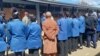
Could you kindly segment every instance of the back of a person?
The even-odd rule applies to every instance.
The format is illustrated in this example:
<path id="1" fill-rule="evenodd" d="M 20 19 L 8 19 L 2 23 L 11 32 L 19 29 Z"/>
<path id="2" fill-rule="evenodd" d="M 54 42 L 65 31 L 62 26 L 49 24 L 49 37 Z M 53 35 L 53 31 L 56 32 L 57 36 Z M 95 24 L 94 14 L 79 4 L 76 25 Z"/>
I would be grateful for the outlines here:
<path id="1" fill-rule="evenodd" d="M 100 18 L 98 18 L 97 29 L 98 32 L 100 32 Z"/>
<path id="2" fill-rule="evenodd" d="M 74 18 L 72 24 L 72 29 L 73 35 L 72 33 L 73 37 L 79 36 L 80 31 L 79 28 L 80 24 L 78 19 L 76 18 Z"/>
<path id="3" fill-rule="evenodd" d="M 34 22 L 32 23 L 28 26 L 28 33 L 27 46 L 29 49 L 33 49 L 38 48 L 36 49 L 41 48 L 42 44 L 41 31 L 42 31 L 41 28 L 37 23 Z M 33 44 L 33 45 L 32 46 L 32 44 Z"/>
<path id="4" fill-rule="evenodd" d="M 93 29 L 96 25 L 95 24 L 95 19 L 91 16 L 89 16 L 86 22 L 86 23 L 91 29 L 92 31 Z"/>
<path id="5" fill-rule="evenodd" d="M 80 33 L 84 33 L 85 31 L 85 17 L 84 16 L 80 16 L 79 18 L 80 24 Z"/>
<path id="6" fill-rule="evenodd" d="M 48 30 L 51 29 L 55 29 L 56 25 L 56 21 L 55 21 L 51 19 L 46 19 L 43 24 L 44 26 L 44 23 L 47 28 L 48 26 Z"/>
<path id="7" fill-rule="evenodd" d="M 22 37 L 23 38 L 24 37 L 25 39 L 25 27 L 24 23 L 23 23 L 19 20 L 15 21 L 17 20 L 13 20 L 11 24 L 11 27 L 12 31 L 11 31 L 13 35 L 12 34 L 13 39 L 15 36 L 17 38 Z M 15 28 L 16 28 L 16 29 L 15 30 Z"/>
<path id="8" fill-rule="evenodd" d="M 26 47 L 26 39 L 25 32 L 26 28 L 23 22 L 22 22 L 18 19 L 13 19 L 12 21 L 8 23 L 8 27 L 9 25 L 8 29 L 10 33 L 11 37 L 10 36 L 11 40 L 11 44 L 10 42 L 11 48 L 14 52 L 24 51 Z M 19 44 L 20 44 L 20 45 L 19 46 Z"/>
<path id="9" fill-rule="evenodd" d="M 0 52 L 7 50 L 7 45 L 5 41 L 4 40 L 5 38 L 6 40 L 4 28 L 3 24 L 0 23 Z"/>
<path id="10" fill-rule="evenodd" d="M 72 37 L 72 18 L 68 18 L 66 19 L 67 21 L 67 30 L 68 34 L 67 32 L 68 37 Z"/>
<path id="11" fill-rule="evenodd" d="M 88 34 L 92 34 L 95 33 L 96 25 L 96 19 L 95 19 L 91 16 L 89 16 L 86 20 L 86 30 Z"/>
<path id="12" fill-rule="evenodd" d="M 64 18 L 59 19 L 58 22 L 59 29 L 58 38 L 60 40 L 67 40 L 68 35 L 67 37 L 66 33 L 67 35 L 67 22 L 66 18 L 62 17 Z"/>

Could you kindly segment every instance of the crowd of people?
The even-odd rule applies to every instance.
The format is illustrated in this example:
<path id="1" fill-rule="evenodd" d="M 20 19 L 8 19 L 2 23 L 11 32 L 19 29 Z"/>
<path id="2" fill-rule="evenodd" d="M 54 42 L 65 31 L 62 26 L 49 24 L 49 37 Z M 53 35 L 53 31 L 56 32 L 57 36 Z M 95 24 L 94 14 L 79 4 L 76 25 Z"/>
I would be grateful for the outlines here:
<path id="1" fill-rule="evenodd" d="M 18 10 L 15 9 L 12 14 L 12 16 L 10 20 L 9 21 L 5 23 L 4 18 L 4 14 L 2 13 L 0 13 L 0 56 L 5 56 L 5 51 L 12 50 L 14 52 L 15 56 L 25 56 L 25 51 L 27 48 L 29 52 L 29 56 L 41 56 L 39 55 L 46 56 L 67 56 L 78 49 L 82 49 L 84 44 L 87 48 L 91 47 L 91 40 L 93 43 L 93 48 L 96 48 L 97 46 L 97 41 L 100 40 L 100 14 L 95 12 L 90 11 L 84 14 L 85 13 L 80 12 L 76 12 L 72 14 L 71 13 L 67 11 L 68 12 L 62 12 L 58 14 L 57 20 L 55 20 L 55 17 L 53 17 L 52 13 L 48 11 L 42 14 L 44 15 L 41 18 L 41 22 L 43 23 L 39 24 L 36 21 L 36 20 L 35 16 L 32 14 L 27 13 L 29 12 L 25 12 L 25 16 L 21 19 L 19 18 L 19 14 Z M 39 52 L 41 49 L 41 53 Z"/>

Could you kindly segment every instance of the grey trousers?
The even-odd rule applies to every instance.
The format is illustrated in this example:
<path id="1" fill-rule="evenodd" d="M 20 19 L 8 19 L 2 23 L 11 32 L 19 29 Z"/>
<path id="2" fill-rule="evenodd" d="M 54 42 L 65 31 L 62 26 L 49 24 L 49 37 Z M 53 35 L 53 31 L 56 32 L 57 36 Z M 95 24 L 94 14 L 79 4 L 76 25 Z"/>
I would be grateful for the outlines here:
<path id="1" fill-rule="evenodd" d="M 15 56 L 23 56 L 22 52 L 15 52 Z"/>
<path id="2" fill-rule="evenodd" d="M 68 52 L 71 53 L 72 49 L 72 37 L 69 37 L 68 42 Z"/>
<path id="3" fill-rule="evenodd" d="M 0 51 L 0 56 L 5 56 L 5 51 L 1 52 Z"/>
<path id="4" fill-rule="evenodd" d="M 29 49 L 29 56 L 39 56 L 39 49 Z"/>
<path id="5" fill-rule="evenodd" d="M 78 37 L 73 37 L 72 42 L 72 51 L 76 51 L 78 47 Z"/>
<path id="6" fill-rule="evenodd" d="M 68 40 L 60 40 L 62 41 L 58 41 L 58 56 L 68 56 Z"/>

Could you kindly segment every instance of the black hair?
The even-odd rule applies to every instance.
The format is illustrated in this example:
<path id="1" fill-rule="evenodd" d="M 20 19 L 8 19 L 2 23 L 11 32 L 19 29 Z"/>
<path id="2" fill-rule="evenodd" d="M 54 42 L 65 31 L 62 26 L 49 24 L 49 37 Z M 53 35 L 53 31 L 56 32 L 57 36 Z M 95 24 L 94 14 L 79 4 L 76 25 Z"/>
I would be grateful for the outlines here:
<path id="1" fill-rule="evenodd" d="M 70 17 L 70 14 L 71 13 L 67 12 L 65 13 L 66 17 Z"/>
<path id="2" fill-rule="evenodd" d="M 72 14 L 74 15 L 71 17 L 76 18 L 77 17 L 77 13 L 76 12 Z"/>
<path id="3" fill-rule="evenodd" d="M 34 15 L 30 16 L 29 14 L 29 18 L 32 22 L 36 22 L 36 17 Z"/>
<path id="4" fill-rule="evenodd" d="M 17 8 L 13 8 L 12 17 L 12 19 L 19 19 L 19 13 Z"/>

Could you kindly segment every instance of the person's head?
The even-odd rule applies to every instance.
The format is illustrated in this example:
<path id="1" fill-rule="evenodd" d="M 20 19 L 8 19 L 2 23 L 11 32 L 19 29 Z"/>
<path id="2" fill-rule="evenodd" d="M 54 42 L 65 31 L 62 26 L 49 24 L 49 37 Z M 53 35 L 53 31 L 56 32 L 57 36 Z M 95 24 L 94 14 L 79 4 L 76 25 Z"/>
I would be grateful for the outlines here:
<path id="1" fill-rule="evenodd" d="M 36 22 L 36 19 L 34 15 L 33 14 L 29 14 L 29 17 L 32 22 Z"/>
<path id="2" fill-rule="evenodd" d="M 70 17 L 70 13 L 68 12 L 66 12 L 66 17 Z"/>
<path id="3" fill-rule="evenodd" d="M 15 19 L 19 19 L 19 12 L 17 11 L 15 12 L 14 12 L 12 16 L 14 20 Z"/>
<path id="4" fill-rule="evenodd" d="M 46 18 L 51 18 L 52 16 L 51 12 L 47 11 L 49 12 L 46 12 Z"/>
<path id="5" fill-rule="evenodd" d="M 58 18 L 66 17 L 66 13 L 64 12 L 60 12 L 58 16 L 60 17 Z"/>
<path id="6" fill-rule="evenodd" d="M 46 13 L 43 13 L 44 18 L 46 15 Z"/>
<path id="7" fill-rule="evenodd" d="M 73 18 L 77 18 L 78 14 L 76 11 L 73 15 Z"/>
<path id="8" fill-rule="evenodd" d="M 29 16 L 29 13 L 28 12 L 24 12 L 25 17 L 26 16 Z"/>

